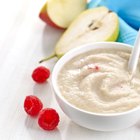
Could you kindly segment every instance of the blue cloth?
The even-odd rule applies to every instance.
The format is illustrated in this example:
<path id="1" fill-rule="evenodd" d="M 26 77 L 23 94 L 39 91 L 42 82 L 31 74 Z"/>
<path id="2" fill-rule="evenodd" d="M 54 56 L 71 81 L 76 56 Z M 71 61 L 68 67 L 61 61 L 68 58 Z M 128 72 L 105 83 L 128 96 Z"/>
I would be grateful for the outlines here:
<path id="1" fill-rule="evenodd" d="M 120 31 L 119 36 L 117 41 L 120 42 L 122 42 L 128 44 L 133 45 L 139 28 L 140 28 L 140 0 L 120 0 L 91 0 L 88 5 L 88 8 L 91 8 L 99 6 L 105 6 L 109 8 L 111 10 L 117 13 L 119 17 L 120 27 Z"/>

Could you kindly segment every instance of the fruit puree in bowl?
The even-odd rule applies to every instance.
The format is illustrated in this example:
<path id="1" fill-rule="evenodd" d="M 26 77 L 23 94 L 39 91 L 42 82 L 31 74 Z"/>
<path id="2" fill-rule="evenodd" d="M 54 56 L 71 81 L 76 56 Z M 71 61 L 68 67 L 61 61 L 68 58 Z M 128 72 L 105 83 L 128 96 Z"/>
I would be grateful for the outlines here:
<path id="1" fill-rule="evenodd" d="M 132 77 L 127 68 L 130 55 L 130 49 L 123 49 L 114 47 L 114 49 L 110 48 L 105 48 L 99 49 L 97 48 L 93 50 L 82 53 L 74 57 L 70 60 L 63 66 L 59 72 L 57 79 L 58 87 L 62 95 L 68 102 L 77 107 L 81 109 L 89 112 L 100 113 L 115 113 L 124 112 L 132 109 L 136 107 L 140 106 L 140 71 L 138 67 L 134 76 Z"/>

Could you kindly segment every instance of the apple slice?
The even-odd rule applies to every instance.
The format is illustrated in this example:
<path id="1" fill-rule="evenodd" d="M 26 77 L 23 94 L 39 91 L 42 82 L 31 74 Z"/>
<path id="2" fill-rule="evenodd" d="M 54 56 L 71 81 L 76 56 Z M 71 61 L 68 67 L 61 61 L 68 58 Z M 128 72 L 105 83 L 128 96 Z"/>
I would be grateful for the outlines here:
<path id="1" fill-rule="evenodd" d="M 43 21 L 52 26 L 57 28 L 61 28 L 63 29 L 67 28 L 70 24 L 81 12 L 85 10 L 87 5 L 87 1 L 85 0 L 48 0 L 41 10 L 41 11 L 39 15 L 39 16 Z"/>
<path id="2" fill-rule="evenodd" d="M 58 29 L 64 29 L 58 26 L 51 20 L 46 11 L 47 7 L 47 3 L 45 3 L 41 10 L 39 14 L 40 19 L 42 20 L 49 25 Z"/>
<path id="3" fill-rule="evenodd" d="M 55 53 L 49 58 L 42 60 L 41 62 L 49 59 L 56 56 L 57 57 L 59 58 L 67 52 L 72 49 L 80 46 L 81 45 L 88 43 L 91 43 L 101 41 L 114 41 L 117 39 L 119 31 L 119 24 L 118 17 L 116 14 L 105 7 L 99 7 L 97 8 L 89 9 L 80 14 L 72 23 L 69 27 L 64 33 L 56 45 L 55 49 Z"/>

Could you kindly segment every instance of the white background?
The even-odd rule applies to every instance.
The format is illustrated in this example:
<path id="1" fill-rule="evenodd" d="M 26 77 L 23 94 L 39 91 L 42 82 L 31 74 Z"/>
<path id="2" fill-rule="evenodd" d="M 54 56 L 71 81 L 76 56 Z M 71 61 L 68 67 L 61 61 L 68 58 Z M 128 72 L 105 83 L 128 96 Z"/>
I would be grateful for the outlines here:
<path id="1" fill-rule="evenodd" d="M 45 0 L 0 0 L 0 140 L 78 140 L 120 140 L 140 140 L 140 122 L 134 126 L 127 129 L 115 132 L 99 132 L 91 130 L 81 127 L 70 121 L 70 119 L 65 116 L 59 107 L 56 102 L 53 94 L 50 88 L 49 82 L 42 84 L 36 84 L 32 81 L 31 76 L 33 69 L 39 66 L 38 61 L 48 55 L 52 53 L 54 46 L 56 42 L 59 38 L 62 32 L 58 30 L 51 28 L 43 23 L 38 17 L 38 14 Z M 34 94 L 40 98 L 43 102 L 45 107 L 52 107 L 56 109 L 60 115 L 61 120 L 59 124 L 58 128 L 53 131 L 45 131 L 39 128 L 37 124 L 37 118 L 31 118 L 24 113 L 23 104 L 25 96 L 30 94 Z M 55 63 L 56 63 L 56 58 L 43 64 L 52 70 Z"/>

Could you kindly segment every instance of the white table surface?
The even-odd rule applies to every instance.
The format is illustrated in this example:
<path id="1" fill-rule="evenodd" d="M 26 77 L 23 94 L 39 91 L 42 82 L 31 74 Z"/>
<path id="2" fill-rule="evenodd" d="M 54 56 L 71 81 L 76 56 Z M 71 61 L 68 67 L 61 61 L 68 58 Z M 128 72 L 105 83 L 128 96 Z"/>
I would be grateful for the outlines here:
<path id="1" fill-rule="evenodd" d="M 43 4 L 44 4 L 45 0 L 0 0 L 0 140 L 78 140 L 119 140 L 140 140 L 140 122 L 134 126 L 127 129 L 115 132 L 100 132 L 89 130 L 85 128 L 79 126 L 72 122 L 61 110 L 57 104 L 54 97 L 53 93 L 50 88 L 49 82 L 44 84 L 35 84 L 31 78 L 31 73 L 35 67 L 39 66 L 38 61 L 42 58 L 49 55 L 53 51 L 54 45 L 59 38 L 62 32 L 55 29 L 51 28 L 43 23 L 38 17 L 39 11 Z M 34 94 L 42 99 L 45 107 L 52 107 L 56 109 L 60 115 L 61 120 L 57 129 L 53 131 L 45 131 L 39 128 L 37 124 L 37 118 L 31 118 L 27 116 L 23 109 L 23 104 L 25 96 L 30 94 Z M 42 64 L 48 67 L 52 70 L 55 63 L 56 63 L 56 59 L 52 60 Z"/>

